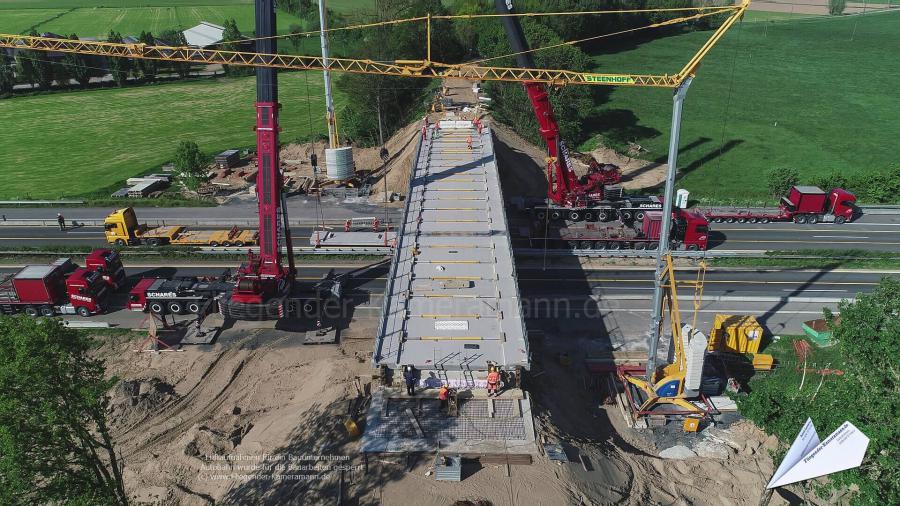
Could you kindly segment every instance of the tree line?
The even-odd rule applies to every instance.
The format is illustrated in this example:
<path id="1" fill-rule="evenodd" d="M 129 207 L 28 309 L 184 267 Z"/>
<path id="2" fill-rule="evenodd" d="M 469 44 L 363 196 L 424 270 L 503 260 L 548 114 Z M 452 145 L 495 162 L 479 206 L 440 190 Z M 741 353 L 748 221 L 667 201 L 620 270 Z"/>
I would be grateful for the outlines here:
<path id="1" fill-rule="evenodd" d="M 856 195 L 861 201 L 869 203 L 892 203 L 897 201 L 897 195 L 900 195 L 900 165 L 896 165 L 885 170 L 851 171 L 833 170 L 829 173 L 821 174 L 806 181 L 802 180 L 798 171 L 791 167 L 776 167 L 766 173 L 767 188 L 770 194 L 777 199 L 782 195 L 786 195 L 791 186 L 807 183 L 817 186 L 826 191 L 836 188 L 842 188 Z"/>

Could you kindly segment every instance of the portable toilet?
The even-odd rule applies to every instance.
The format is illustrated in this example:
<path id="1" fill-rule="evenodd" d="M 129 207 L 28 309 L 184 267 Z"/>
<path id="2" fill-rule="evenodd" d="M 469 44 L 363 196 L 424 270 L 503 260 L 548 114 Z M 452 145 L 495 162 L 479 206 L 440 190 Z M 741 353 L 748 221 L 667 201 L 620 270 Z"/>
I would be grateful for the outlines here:
<path id="1" fill-rule="evenodd" d="M 685 189 L 678 189 L 676 192 L 676 196 L 674 204 L 677 208 L 686 209 L 688 206 L 689 194 L 691 193 Z"/>

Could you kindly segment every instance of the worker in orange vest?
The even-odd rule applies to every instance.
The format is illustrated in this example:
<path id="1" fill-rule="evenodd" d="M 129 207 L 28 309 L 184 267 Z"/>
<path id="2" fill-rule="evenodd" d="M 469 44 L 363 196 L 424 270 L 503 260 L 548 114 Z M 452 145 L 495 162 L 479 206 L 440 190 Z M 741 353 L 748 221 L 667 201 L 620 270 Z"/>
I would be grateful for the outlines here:
<path id="1" fill-rule="evenodd" d="M 471 135 L 468 135 L 466 140 L 468 149 L 471 150 L 473 149 L 472 144 L 472 139 Z"/>
<path id="2" fill-rule="evenodd" d="M 449 385 L 445 383 L 443 384 L 438 393 L 438 398 L 440 401 L 440 406 L 442 410 L 446 410 L 449 406 L 448 402 L 450 390 Z"/>
<path id="3" fill-rule="evenodd" d="M 497 390 L 499 386 L 500 380 L 500 374 L 495 365 L 490 365 L 487 377 L 487 386 L 488 396 L 494 396 L 498 394 Z"/>

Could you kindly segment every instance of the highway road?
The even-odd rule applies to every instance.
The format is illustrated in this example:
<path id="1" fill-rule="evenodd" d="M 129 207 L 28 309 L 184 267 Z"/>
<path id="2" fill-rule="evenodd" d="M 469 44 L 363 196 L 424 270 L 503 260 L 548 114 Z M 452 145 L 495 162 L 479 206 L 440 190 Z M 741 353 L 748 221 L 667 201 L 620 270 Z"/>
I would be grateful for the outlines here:
<path id="1" fill-rule="evenodd" d="M 712 250 L 751 251 L 809 249 L 863 250 L 900 252 L 900 215 L 866 215 L 855 222 L 842 225 L 825 224 L 803 225 L 788 223 L 753 224 L 719 223 L 711 224 L 710 245 Z M 5 226 L 0 218 L 0 249 L 27 246 L 54 245 L 105 245 L 102 227 L 78 227 L 61 233 L 56 227 L 30 226 Z M 141 220 L 162 219 L 176 223 L 180 220 L 255 220 L 256 203 L 241 203 L 217 208 L 139 208 L 138 215 Z M 364 203 L 346 202 L 331 198 L 323 199 L 323 215 L 329 220 L 376 216 L 383 219 L 384 207 Z M 314 200 L 294 196 L 289 203 L 292 223 L 302 222 L 302 226 L 292 227 L 292 234 L 298 245 L 305 246 L 316 218 Z M 7 208 L 0 210 L 7 220 L 26 219 L 39 219 L 54 220 L 57 210 L 53 208 Z M 102 219 L 110 210 L 103 208 L 69 208 L 62 210 L 68 220 Z M 528 222 L 510 213 L 511 228 L 514 234 Z M 399 221 L 403 209 L 394 207 L 389 209 L 388 216 L 394 223 Z M 515 247 L 528 247 L 528 240 L 513 236 Z"/>
<path id="2" fill-rule="evenodd" d="M 530 329 L 540 329 L 573 339 L 606 339 L 614 346 L 626 349 L 643 349 L 652 290 L 652 270 L 640 268 L 614 268 L 585 271 L 576 269 L 559 269 L 545 270 L 526 268 L 518 272 L 523 309 Z M 772 332 L 801 333 L 800 322 L 820 317 L 823 306 L 835 310 L 840 299 L 871 291 L 883 275 L 900 276 L 900 271 L 888 273 L 842 270 L 827 271 L 717 268 L 708 270 L 698 321 L 699 328 L 708 329 L 716 313 L 755 314 Z M 318 280 L 330 273 L 347 275 L 346 290 L 352 303 L 352 330 L 370 335 L 376 332 L 388 270 L 387 262 L 372 265 L 357 264 L 334 267 L 323 265 L 300 265 L 300 279 L 306 281 Z M 134 263 L 126 266 L 131 284 L 141 277 L 157 277 L 215 275 L 238 265 L 215 262 L 201 265 L 167 266 Z M 108 320 L 118 325 L 137 327 L 143 318 L 143 314 L 119 311 L 91 320 Z M 693 289 L 685 287 L 680 290 L 683 317 L 687 322 L 691 316 Z M 697 274 L 693 269 L 677 271 L 679 281 L 692 281 Z M 125 291 L 115 295 L 114 306 L 125 307 Z M 13 272 L 14 267 L 2 266 L 0 272 Z"/>
<path id="3" fill-rule="evenodd" d="M 825 224 L 811 225 L 799 225 L 791 223 L 749 224 L 712 224 L 711 241 L 711 250 L 747 250 L 751 251 L 811 249 L 855 249 L 900 252 L 900 216 L 874 215 L 853 223 L 838 226 Z M 27 246 L 56 245 L 85 245 L 100 246 L 105 244 L 102 227 L 86 226 L 60 231 L 55 227 L 33 226 L 3 226 L 0 220 L 0 249 Z M 297 246 L 306 246 L 313 229 L 312 225 L 292 227 L 292 235 Z M 528 241 L 514 238 L 514 246 L 527 247 Z M 346 219 L 350 215 L 333 213 L 329 219 Z M 395 214 L 389 214 L 392 219 L 400 220 Z M 194 228 L 212 228 L 198 226 Z"/>

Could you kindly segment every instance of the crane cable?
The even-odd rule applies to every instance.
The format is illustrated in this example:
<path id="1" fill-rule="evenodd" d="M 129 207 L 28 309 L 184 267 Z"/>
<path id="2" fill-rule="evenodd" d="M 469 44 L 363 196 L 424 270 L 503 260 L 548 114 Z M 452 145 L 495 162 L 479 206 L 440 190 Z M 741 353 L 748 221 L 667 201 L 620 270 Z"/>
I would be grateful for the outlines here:
<path id="1" fill-rule="evenodd" d="M 685 16 L 647 25 L 580 39 L 571 40 L 547 46 L 540 47 L 477 60 L 466 63 L 474 65 L 498 59 L 555 48 L 558 47 L 576 45 L 585 42 L 649 29 L 662 27 L 703 18 L 733 11 L 732 7 L 722 8 L 712 12 L 701 13 L 690 16 Z"/>
<path id="2" fill-rule="evenodd" d="M 732 66 L 729 86 L 724 113 L 721 135 L 720 144 L 718 152 L 716 168 L 717 172 L 721 170 L 722 156 L 724 152 L 726 129 L 729 118 L 730 108 L 732 100 L 735 80 L 736 62 L 740 45 L 743 28 L 743 15 L 738 24 L 738 33 L 732 58 Z"/>
<path id="3" fill-rule="evenodd" d="M 345 31 L 423 21 L 434 20 L 473 19 L 503 17 L 535 17 L 589 15 L 648 13 L 673 12 L 699 12 L 704 16 L 737 10 L 741 5 L 731 6 L 712 6 L 669 8 L 579 11 L 569 12 L 539 12 L 498 14 L 494 13 L 488 14 L 471 14 L 420 16 L 399 19 L 357 24 L 340 27 L 301 32 L 293 32 L 288 34 L 260 37 L 244 38 L 239 41 L 221 41 L 209 47 L 228 43 L 239 42 L 249 42 L 253 41 L 317 35 L 323 32 L 327 33 L 341 31 Z M 693 16 L 677 19 L 694 19 Z M 704 10 L 713 12 L 704 14 Z M 657 27 L 652 25 L 644 28 Z"/>

